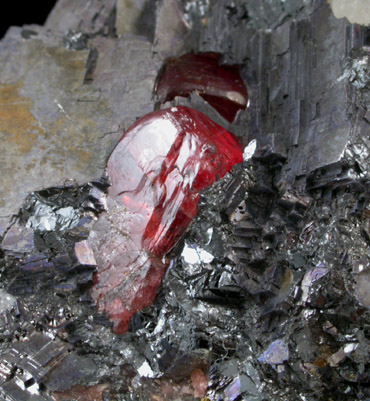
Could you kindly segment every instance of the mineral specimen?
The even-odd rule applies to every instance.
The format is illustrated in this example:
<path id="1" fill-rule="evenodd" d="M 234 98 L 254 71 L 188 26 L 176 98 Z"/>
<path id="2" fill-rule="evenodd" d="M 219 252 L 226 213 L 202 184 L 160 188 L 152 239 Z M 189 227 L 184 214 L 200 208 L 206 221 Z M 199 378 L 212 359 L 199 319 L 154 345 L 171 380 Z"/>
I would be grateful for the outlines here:
<path id="1" fill-rule="evenodd" d="M 60 0 L 45 27 L 11 28 L 0 44 L 0 127 L 3 182 L 0 209 L 0 399 L 8 401 L 95 400 L 141 400 L 194 401 L 196 389 L 206 400 L 247 401 L 268 400 L 306 401 L 329 400 L 370 400 L 369 374 L 370 336 L 370 220 L 369 59 L 370 29 L 334 17 L 328 0 L 255 0 L 159 0 L 90 0 L 86 2 Z M 167 58 L 190 52 L 221 52 L 223 64 L 248 64 L 240 72 L 247 85 L 251 105 L 230 124 L 195 91 L 187 98 L 176 97 L 170 104 L 190 106 L 243 137 L 245 161 L 201 193 L 198 212 L 182 239 L 170 255 L 175 257 L 156 292 L 167 263 L 141 245 L 131 251 L 133 217 L 145 224 L 151 218 L 133 214 L 122 198 L 133 193 L 107 197 L 108 185 L 102 174 L 108 157 L 121 135 L 136 119 L 154 110 L 151 96 L 159 68 Z M 107 282 L 107 298 L 101 289 L 100 311 L 104 311 L 104 301 L 116 303 L 115 327 L 124 330 L 120 304 L 127 309 L 127 317 L 156 295 L 153 304 L 131 317 L 129 335 L 114 335 L 107 319 L 91 306 L 90 290 L 95 260 L 99 268 L 99 284 Z M 143 182 L 143 188 L 152 193 L 159 185 L 159 180 Z M 331 0 L 332 6 L 341 3 L 348 9 L 360 0 Z M 124 7 L 129 3 L 142 10 L 140 17 Z M 123 33 L 132 29 L 148 38 Z M 154 39 L 146 27 L 154 29 Z M 361 7 L 361 18 L 368 11 Z"/>
<path id="2" fill-rule="evenodd" d="M 232 122 L 234 119 L 238 110 L 245 109 L 247 104 L 248 98 L 246 86 L 240 75 L 236 65 L 220 65 L 220 59 L 221 55 L 213 52 L 206 52 L 195 54 L 186 54 L 178 58 L 172 58 L 168 59 L 163 68 L 156 87 L 156 92 L 161 102 L 169 101 L 178 96 L 188 97 L 194 91 L 198 92 L 203 99 L 216 109 L 218 113 L 224 117 L 227 121 Z"/>
<path id="3" fill-rule="evenodd" d="M 243 160 L 242 147 L 231 134 L 198 111 L 185 107 L 174 107 L 149 114 L 138 121 L 125 133 L 108 160 L 107 171 L 112 185 L 108 188 L 107 212 L 101 216 L 90 235 L 90 241 L 93 247 L 99 270 L 91 293 L 100 310 L 106 312 L 114 324 L 115 333 L 122 333 L 126 331 L 130 317 L 139 310 L 151 304 L 167 266 L 161 259 L 178 241 L 197 212 L 197 207 L 200 197 L 199 192 L 226 174 L 233 166 Z"/>

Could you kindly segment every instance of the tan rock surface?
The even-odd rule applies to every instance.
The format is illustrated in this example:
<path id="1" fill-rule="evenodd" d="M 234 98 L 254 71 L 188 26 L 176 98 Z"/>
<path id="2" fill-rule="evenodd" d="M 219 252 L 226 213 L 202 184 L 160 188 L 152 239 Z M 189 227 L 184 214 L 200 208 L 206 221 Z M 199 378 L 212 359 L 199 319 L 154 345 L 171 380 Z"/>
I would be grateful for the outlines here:
<path id="1" fill-rule="evenodd" d="M 331 7 L 336 18 L 347 18 L 351 23 L 355 23 L 365 25 L 370 25 L 370 0 L 330 0 Z"/>

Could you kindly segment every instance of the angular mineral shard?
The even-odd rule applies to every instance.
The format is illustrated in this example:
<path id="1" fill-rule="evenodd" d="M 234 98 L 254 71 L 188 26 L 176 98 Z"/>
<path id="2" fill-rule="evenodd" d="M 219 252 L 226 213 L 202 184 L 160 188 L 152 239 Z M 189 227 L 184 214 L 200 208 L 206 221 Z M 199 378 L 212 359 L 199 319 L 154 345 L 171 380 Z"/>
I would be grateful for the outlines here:
<path id="1" fill-rule="evenodd" d="M 226 387 L 225 392 L 226 400 L 229 401 L 233 401 L 237 400 L 241 393 L 241 386 L 240 379 L 241 378 L 237 377 Z"/>
<path id="2" fill-rule="evenodd" d="M 199 263 L 209 263 L 214 259 L 213 255 L 208 252 L 205 250 L 192 244 L 185 243 L 185 245 L 181 255 L 186 263 L 194 264 Z"/>
<path id="3" fill-rule="evenodd" d="M 26 253 L 31 251 L 34 247 L 34 234 L 32 229 L 22 226 L 16 223 L 7 231 L 1 244 L 3 249 L 10 252 L 21 253 Z"/>
<path id="4" fill-rule="evenodd" d="M 219 53 L 207 52 L 195 54 L 186 54 L 178 58 L 172 58 L 168 59 L 163 68 L 156 87 L 156 92 L 161 102 L 169 101 L 178 96 L 188 97 L 194 91 L 199 93 L 201 97 L 217 110 L 217 112 L 229 122 L 233 121 L 238 110 L 245 109 L 248 101 L 247 89 L 245 84 L 239 73 L 238 66 L 234 65 L 220 65 L 220 59 L 221 55 Z"/>
<path id="5" fill-rule="evenodd" d="M 268 364 L 272 365 L 276 365 L 281 364 L 289 359 L 289 350 L 287 346 L 284 341 L 280 340 L 276 340 L 271 343 L 263 354 L 259 356 L 258 361 Z"/>
<path id="6" fill-rule="evenodd" d="M 243 158 L 241 145 L 231 134 L 198 111 L 185 107 L 175 107 L 151 113 L 136 122 L 124 135 L 114 150 L 107 163 L 107 171 L 112 184 L 108 189 L 107 210 L 96 223 L 89 237 L 98 266 L 98 272 L 91 293 L 100 311 L 105 312 L 113 322 L 115 333 L 123 333 L 127 330 L 130 317 L 139 310 L 152 303 L 167 266 L 162 258 L 178 241 L 197 212 L 197 206 L 200 198 L 199 191 L 207 187 L 230 171 L 234 164 L 242 162 Z"/>
<path id="7" fill-rule="evenodd" d="M 78 242 L 74 245 L 75 254 L 79 263 L 82 265 L 96 265 L 96 263 L 93 252 L 89 243 L 86 239 L 82 241 Z"/>

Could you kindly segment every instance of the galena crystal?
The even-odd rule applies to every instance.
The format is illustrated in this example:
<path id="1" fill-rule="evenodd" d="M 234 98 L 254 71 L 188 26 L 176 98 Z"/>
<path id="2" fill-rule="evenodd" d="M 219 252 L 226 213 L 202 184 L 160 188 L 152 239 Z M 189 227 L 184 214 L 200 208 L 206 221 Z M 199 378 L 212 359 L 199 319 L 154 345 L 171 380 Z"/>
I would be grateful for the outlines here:
<path id="1" fill-rule="evenodd" d="M 188 97 L 192 92 L 196 92 L 216 110 L 222 116 L 229 122 L 233 121 L 238 110 L 245 109 L 248 101 L 247 89 L 245 84 L 239 73 L 238 65 L 220 65 L 220 59 L 221 55 L 213 52 L 205 52 L 196 54 L 186 54 L 178 58 L 169 58 L 164 65 L 156 86 L 156 94 L 161 102 L 171 101 L 177 96 Z"/>
<path id="2" fill-rule="evenodd" d="M 167 266 L 162 257 L 174 246 L 196 214 L 201 191 L 223 176 L 237 163 L 242 162 L 243 155 L 241 145 L 231 134 L 201 113 L 188 107 L 173 107 L 151 113 L 138 120 L 124 135 L 112 153 L 107 164 L 107 170 L 111 183 L 107 198 L 107 211 L 99 219 L 90 235 L 89 240 L 93 247 L 98 266 L 98 271 L 91 293 L 100 311 L 105 312 L 113 322 L 115 333 L 123 333 L 127 330 L 130 317 L 139 310 L 153 302 L 156 292 Z"/>

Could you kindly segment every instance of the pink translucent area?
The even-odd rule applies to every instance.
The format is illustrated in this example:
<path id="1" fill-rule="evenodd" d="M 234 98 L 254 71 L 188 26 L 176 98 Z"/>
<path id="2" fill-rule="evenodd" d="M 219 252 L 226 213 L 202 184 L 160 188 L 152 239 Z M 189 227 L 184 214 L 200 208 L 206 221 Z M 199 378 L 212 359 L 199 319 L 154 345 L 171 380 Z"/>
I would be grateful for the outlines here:
<path id="1" fill-rule="evenodd" d="M 197 92 L 229 122 L 233 121 L 238 110 L 246 108 L 248 98 L 246 86 L 240 75 L 238 66 L 234 65 L 220 65 L 220 54 L 212 52 L 206 52 L 195 54 L 186 54 L 178 58 L 171 58 L 167 60 L 160 74 L 156 88 L 156 93 L 161 102 L 169 101 L 178 96 L 188 97 L 193 92 Z"/>
<path id="2" fill-rule="evenodd" d="M 190 377 L 192 386 L 194 389 L 194 396 L 197 397 L 203 397 L 205 394 L 208 386 L 208 382 L 203 370 L 202 370 L 198 368 L 194 370 L 193 370 Z"/>
<path id="3" fill-rule="evenodd" d="M 136 122 L 124 135 L 112 153 L 107 164 L 107 170 L 111 183 L 107 200 L 108 210 L 99 220 L 91 234 L 89 240 L 93 247 L 98 266 L 98 272 L 91 293 L 101 311 L 105 312 L 113 322 L 116 334 L 126 332 L 130 317 L 139 310 L 152 303 L 167 266 L 162 257 L 174 246 L 196 214 L 200 191 L 225 175 L 237 163 L 242 162 L 242 150 L 240 144 L 231 134 L 198 111 L 185 107 L 173 107 L 173 108 L 150 113 Z"/>

